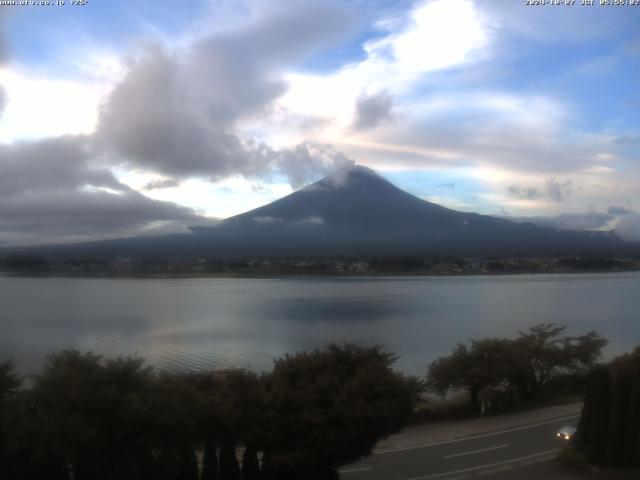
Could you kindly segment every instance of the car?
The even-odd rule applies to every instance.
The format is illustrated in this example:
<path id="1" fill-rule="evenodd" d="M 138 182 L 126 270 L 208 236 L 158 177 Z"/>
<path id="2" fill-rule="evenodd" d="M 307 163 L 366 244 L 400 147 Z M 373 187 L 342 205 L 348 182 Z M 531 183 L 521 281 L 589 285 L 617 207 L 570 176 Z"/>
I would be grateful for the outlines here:
<path id="1" fill-rule="evenodd" d="M 556 437 L 560 439 L 565 441 L 569 441 L 573 439 L 574 438 L 577 431 L 576 427 L 570 426 L 564 426 L 556 433 Z"/>

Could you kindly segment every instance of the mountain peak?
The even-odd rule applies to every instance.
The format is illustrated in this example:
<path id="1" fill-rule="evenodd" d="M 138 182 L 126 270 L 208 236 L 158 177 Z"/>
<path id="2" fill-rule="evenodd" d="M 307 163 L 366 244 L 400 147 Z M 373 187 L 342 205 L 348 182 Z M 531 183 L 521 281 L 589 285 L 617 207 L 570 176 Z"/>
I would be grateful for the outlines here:
<path id="1" fill-rule="evenodd" d="M 360 165 L 354 164 L 349 166 L 338 169 L 327 176 L 305 188 L 306 191 L 327 190 L 339 189 L 344 187 L 357 185 L 381 183 L 390 184 L 390 182 L 373 170 L 367 167 Z"/>

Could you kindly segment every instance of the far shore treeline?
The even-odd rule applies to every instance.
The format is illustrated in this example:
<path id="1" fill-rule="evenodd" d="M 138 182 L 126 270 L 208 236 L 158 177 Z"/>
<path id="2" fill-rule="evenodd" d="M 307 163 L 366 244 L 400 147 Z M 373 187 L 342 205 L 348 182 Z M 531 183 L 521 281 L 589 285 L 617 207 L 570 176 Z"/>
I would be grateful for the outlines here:
<path id="1" fill-rule="evenodd" d="M 9 361 L 0 364 L 0 478 L 8 480 L 46 478 L 50 480 L 171 480 L 338 479 L 337 469 L 370 454 L 378 441 L 411 423 L 456 414 L 473 415 L 478 413 L 558 401 L 560 396 L 582 396 L 588 383 L 590 391 L 581 430 L 593 452 L 598 441 L 593 433 L 604 417 L 594 417 L 603 394 L 595 385 L 604 375 L 598 360 L 606 341 L 594 331 L 575 337 L 565 336 L 565 327 L 540 323 L 512 339 L 486 338 L 459 345 L 450 354 L 432 362 L 423 381 L 393 370 L 395 356 L 379 347 L 333 344 L 322 349 L 288 355 L 276 360 L 271 371 L 258 374 L 241 368 L 187 373 L 168 373 L 146 366 L 143 358 L 136 356 L 109 358 L 68 349 L 48 356 L 38 374 L 23 379 Z M 624 374 L 616 374 L 613 384 L 611 405 L 617 405 L 615 426 L 631 418 L 638 429 L 637 410 L 626 396 L 637 397 L 637 359 L 640 349 L 612 365 L 624 365 Z M 640 432 L 626 427 L 625 438 L 640 439 Z M 455 410 L 450 406 L 461 394 L 465 400 Z"/>
<path id="2" fill-rule="evenodd" d="M 388 255 L 384 256 L 350 256 L 340 255 L 313 257 L 212 257 L 195 258 L 133 257 L 50 257 L 16 254 L 0 256 L 0 272 L 21 275 L 104 276 L 131 276 L 138 277 L 171 276 L 183 277 L 198 276 L 270 276 L 303 275 L 489 275 L 495 274 L 617 272 L 640 271 L 640 255 L 619 257 L 591 255 L 583 256 L 538 256 L 534 255 L 477 257 Z"/>

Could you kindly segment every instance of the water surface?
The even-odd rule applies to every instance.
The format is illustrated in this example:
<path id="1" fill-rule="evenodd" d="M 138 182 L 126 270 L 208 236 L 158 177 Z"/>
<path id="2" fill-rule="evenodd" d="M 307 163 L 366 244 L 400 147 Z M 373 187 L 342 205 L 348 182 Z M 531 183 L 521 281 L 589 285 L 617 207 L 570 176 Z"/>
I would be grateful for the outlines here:
<path id="1" fill-rule="evenodd" d="M 379 344 L 399 355 L 396 366 L 405 372 L 422 375 L 432 360 L 451 351 L 458 342 L 490 336 L 510 336 L 539 322 L 555 322 L 568 325 L 570 334 L 579 334 L 594 329 L 611 340 L 605 355 L 612 356 L 640 344 L 640 273 L 433 277 L 236 279 L 113 279 L 0 277 L 0 358 L 13 358 L 22 372 L 35 372 L 47 353 L 71 347 L 110 355 L 136 353 L 144 355 L 150 363 L 161 368 L 187 370 L 229 366 L 269 369 L 273 359 L 287 352 L 312 349 L 333 342 L 356 342 L 366 345 Z"/>

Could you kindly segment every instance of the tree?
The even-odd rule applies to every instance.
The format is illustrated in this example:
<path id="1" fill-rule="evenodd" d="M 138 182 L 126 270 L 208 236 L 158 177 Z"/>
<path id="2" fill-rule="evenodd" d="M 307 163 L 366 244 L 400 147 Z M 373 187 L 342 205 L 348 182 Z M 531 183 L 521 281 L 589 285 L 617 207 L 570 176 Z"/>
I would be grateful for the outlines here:
<path id="1" fill-rule="evenodd" d="M 395 432 L 403 427 L 411 414 L 421 389 L 418 381 L 391 370 L 395 357 L 378 347 L 366 348 L 348 345 L 330 345 L 326 349 L 286 356 L 276 361 L 272 373 L 265 378 L 266 406 L 266 431 L 271 433 L 265 440 L 263 446 L 268 453 L 266 468 L 278 471 L 277 478 L 312 478 L 316 476 L 334 476 L 333 469 L 369 454 L 378 440 Z"/>
<path id="2" fill-rule="evenodd" d="M 220 452 L 220 471 L 219 476 L 220 480 L 240 480 L 240 467 L 239 467 L 236 455 L 236 446 L 233 438 L 229 435 L 224 435 Z"/>
<path id="3" fill-rule="evenodd" d="M 15 371 L 14 364 L 8 361 L 0 363 L 0 472 L 5 472 L 14 467 L 11 465 L 17 461 L 17 454 L 19 450 L 18 441 L 16 437 L 16 417 L 19 412 L 19 408 L 17 399 L 22 385 L 22 380 Z"/>
<path id="4" fill-rule="evenodd" d="M 632 392 L 630 399 L 630 408 L 627 420 L 627 432 L 625 444 L 625 460 L 627 464 L 637 467 L 640 467 L 640 408 L 638 407 L 640 404 L 640 378 L 636 378 L 634 381 Z"/>
<path id="5" fill-rule="evenodd" d="M 156 375 L 149 387 L 147 398 L 147 413 L 149 417 L 148 430 L 149 437 L 153 440 L 154 449 L 160 449 L 165 450 L 179 457 L 182 451 L 193 450 L 204 442 L 204 435 L 200 435 L 202 428 L 200 424 L 201 417 L 199 411 L 200 399 L 191 382 L 188 374 L 172 374 L 164 372 Z"/>
<path id="6" fill-rule="evenodd" d="M 452 389 L 460 388 L 468 390 L 470 402 L 470 410 L 474 412 L 480 412 L 479 392 L 484 389 L 497 388 L 512 379 L 517 377 L 516 367 L 518 363 L 513 347 L 512 342 L 502 339 L 485 339 L 477 341 L 472 341 L 470 348 L 460 343 L 450 356 L 439 358 L 431 364 L 427 377 L 427 383 L 434 390 L 444 395 Z"/>
<path id="7" fill-rule="evenodd" d="M 262 434 L 260 419 L 263 415 L 264 409 L 264 402 L 262 390 L 262 383 L 258 375 L 245 369 L 223 369 L 200 373 L 189 375 L 188 380 L 197 393 L 199 405 L 198 409 L 200 417 L 199 423 L 206 426 L 206 431 L 201 433 L 217 431 L 219 437 L 232 436 L 234 441 L 238 441 L 246 444 L 258 442 Z"/>
<path id="8" fill-rule="evenodd" d="M 203 467 L 201 480 L 218 480 L 218 464 L 217 451 L 215 439 L 213 432 L 211 430 L 207 431 L 203 455 Z"/>
<path id="9" fill-rule="evenodd" d="M 626 460 L 627 424 L 629 418 L 630 412 L 634 407 L 630 402 L 634 385 L 634 380 L 638 373 L 634 372 L 631 365 L 623 363 L 616 368 L 614 366 L 614 375 L 612 381 L 610 409 L 608 424 L 606 458 L 607 464 L 617 466 L 624 465 Z M 634 408 L 640 408 L 640 404 Z"/>
<path id="10" fill-rule="evenodd" d="M 142 358 L 130 357 L 108 360 L 91 353 L 82 354 L 75 351 L 63 351 L 47 358 L 42 373 L 37 376 L 31 393 L 33 406 L 40 422 L 39 435 L 49 451 L 42 453 L 65 458 L 73 467 L 74 478 L 80 480 L 85 478 L 100 479 L 116 476 L 123 479 L 144 477 L 147 466 L 147 453 L 154 445 L 151 435 L 153 419 L 149 414 L 149 394 L 153 379 L 152 370 L 144 366 Z"/>
<path id="11" fill-rule="evenodd" d="M 611 380 L 608 368 L 604 366 L 595 369 L 590 378 L 590 384 L 588 390 L 590 396 L 588 400 L 590 404 L 589 413 L 588 417 L 581 418 L 580 423 L 584 422 L 585 426 L 579 429 L 585 433 L 581 440 L 588 455 L 599 462 L 604 462 L 607 442 L 610 401 L 610 386 Z"/>
<path id="12" fill-rule="evenodd" d="M 260 468 L 257 456 L 257 452 L 255 447 L 250 444 L 245 447 L 243 455 L 242 464 L 242 480 L 260 480 Z"/>
<path id="13" fill-rule="evenodd" d="M 5 403 L 15 398 L 19 391 L 22 384 L 22 380 L 19 375 L 15 372 L 15 368 L 12 362 L 8 361 L 0 362 L 0 402 Z"/>
<path id="14" fill-rule="evenodd" d="M 495 338 L 472 340 L 469 345 L 459 344 L 450 355 L 440 357 L 430 365 L 427 377 L 427 382 L 431 389 L 443 395 L 453 389 L 464 389 L 468 391 L 470 400 L 470 410 L 474 412 L 480 411 L 479 395 L 482 390 L 495 391 L 508 391 L 511 398 L 516 388 L 521 397 L 532 398 L 539 394 L 550 380 L 564 375 L 568 379 L 578 375 L 577 385 L 581 384 L 588 371 L 594 366 L 606 341 L 593 331 L 579 337 L 561 337 L 566 328 L 544 323 L 531 328 L 514 340 Z"/>
<path id="15" fill-rule="evenodd" d="M 196 455 L 194 450 L 184 445 L 179 451 L 178 460 L 178 467 L 177 480 L 198 480 L 198 467 Z"/>
<path id="16" fill-rule="evenodd" d="M 599 366 L 590 374 L 585 402 L 578 429 L 579 444 L 593 463 L 620 466 L 640 464 L 640 393 L 640 346 L 632 353 L 618 357 L 606 366 Z"/>
<path id="17" fill-rule="evenodd" d="M 586 373 L 595 365 L 607 341 L 594 331 L 589 332 L 585 335 L 574 337 L 561 336 L 566 330 L 567 326 L 558 326 L 553 323 L 542 323 L 531 327 L 527 332 L 519 332 L 520 336 L 514 343 L 522 358 L 527 360 L 525 370 L 521 372 L 519 388 L 521 395 L 530 398 L 534 397 L 552 376 L 560 371 L 565 372 L 579 372 Z"/>

